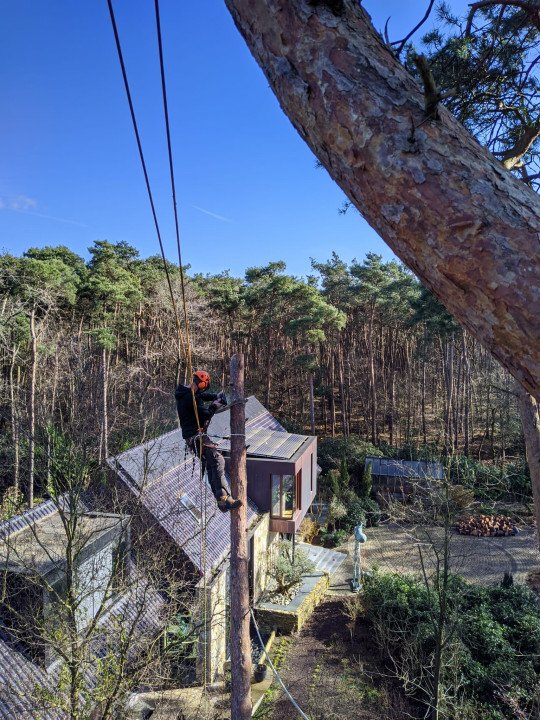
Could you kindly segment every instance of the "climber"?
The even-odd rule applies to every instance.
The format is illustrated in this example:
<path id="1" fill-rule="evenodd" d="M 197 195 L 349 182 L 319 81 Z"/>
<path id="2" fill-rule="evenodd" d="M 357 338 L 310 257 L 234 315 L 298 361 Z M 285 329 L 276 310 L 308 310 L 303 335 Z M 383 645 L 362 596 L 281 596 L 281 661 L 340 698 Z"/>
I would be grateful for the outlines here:
<path id="1" fill-rule="evenodd" d="M 177 409 L 183 437 L 189 449 L 201 459 L 203 472 L 207 470 L 209 483 L 213 493 L 216 498 L 218 507 L 223 513 L 242 506 L 242 502 L 231 497 L 229 488 L 225 476 L 225 461 L 216 444 L 205 434 L 214 412 L 227 403 L 223 392 L 216 394 L 207 391 L 210 385 L 210 375 L 204 370 L 194 372 L 191 385 L 178 385 L 175 393 Z M 212 403 L 207 407 L 203 404 L 208 401 Z M 194 405 L 194 397 L 197 409 L 196 416 Z M 199 419 L 200 427 L 197 422 L 197 414 Z"/>

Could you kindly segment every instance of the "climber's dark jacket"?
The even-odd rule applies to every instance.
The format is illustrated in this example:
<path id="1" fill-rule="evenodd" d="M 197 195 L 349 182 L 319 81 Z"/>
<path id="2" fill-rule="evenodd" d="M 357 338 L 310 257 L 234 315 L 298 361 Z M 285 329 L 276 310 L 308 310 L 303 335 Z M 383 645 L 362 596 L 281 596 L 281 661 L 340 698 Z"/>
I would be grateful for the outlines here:
<path id="1" fill-rule="evenodd" d="M 178 415 L 182 431 L 182 438 L 188 439 L 198 434 L 199 429 L 193 405 L 193 398 L 190 386 L 178 385 L 175 394 Z M 195 397 L 200 425 L 202 429 L 213 415 L 213 408 L 208 409 L 204 406 L 203 402 L 213 401 L 219 398 L 217 394 L 205 391 L 206 392 L 196 392 Z"/>

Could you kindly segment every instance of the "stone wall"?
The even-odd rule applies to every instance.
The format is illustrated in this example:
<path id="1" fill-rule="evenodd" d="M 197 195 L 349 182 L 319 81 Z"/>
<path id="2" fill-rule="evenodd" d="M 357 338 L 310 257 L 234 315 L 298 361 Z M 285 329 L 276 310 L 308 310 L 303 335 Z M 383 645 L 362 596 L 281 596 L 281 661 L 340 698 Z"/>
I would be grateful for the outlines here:
<path id="1" fill-rule="evenodd" d="M 316 573 L 304 578 L 302 588 L 289 605 L 285 606 L 270 602 L 260 602 L 256 609 L 256 617 L 260 628 L 269 633 L 275 628 L 284 633 L 290 633 L 300 630 L 324 596 L 329 586 L 329 576 L 325 573 Z"/>
<path id="2" fill-rule="evenodd" d="M 197 662 L 197 678 L 202 681 L 204 673 L 204 649 L 206 644 L 206 679 L 208 683 L 215 683 L 223 677 L 225 663 L 227 655 L 226 589 L 227 583 L 228 561 L 219 575 L 206 587 L 207 602 L 206 609 L 207 625 L 206 630 L 203 625 L 199 638 Z M 204 617 L 204 590 L 201 586 L 199 594 L 199 601 L 198 614 L 202 621 Z"/>
<path id="3" fill-rule="evenodd" d="M 277 544 L 279 540 L 279 533 L 269 531 L 270 516 L 266 512 L 259 522 L 253 534 L 254 570 L 253 587 L 254 585 L 254 597 L 256 601 L 259 598 L 266 587 L 268 575 L 268 569 L 277 550 Z"/>

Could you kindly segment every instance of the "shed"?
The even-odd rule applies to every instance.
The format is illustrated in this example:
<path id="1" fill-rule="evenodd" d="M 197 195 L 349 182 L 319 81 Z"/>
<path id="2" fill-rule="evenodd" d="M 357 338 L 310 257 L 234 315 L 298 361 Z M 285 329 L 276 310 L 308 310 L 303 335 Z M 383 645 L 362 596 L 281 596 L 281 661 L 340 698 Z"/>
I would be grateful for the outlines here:
<path id="1" fill-rule="evenodd" d="M 444 477 L 444 468 L 442 462 L 432 461 L 421 461 L 403 460 L 390 458 L 367 456 L 365 460 L 364 472 L 370 465 L 373 482 L 373 490 L 384 498 L 398 496 L 402 497 L 412 493 L 416 484 L 420 484 L 424 487 L 431 481 L 441 481 Z"/>

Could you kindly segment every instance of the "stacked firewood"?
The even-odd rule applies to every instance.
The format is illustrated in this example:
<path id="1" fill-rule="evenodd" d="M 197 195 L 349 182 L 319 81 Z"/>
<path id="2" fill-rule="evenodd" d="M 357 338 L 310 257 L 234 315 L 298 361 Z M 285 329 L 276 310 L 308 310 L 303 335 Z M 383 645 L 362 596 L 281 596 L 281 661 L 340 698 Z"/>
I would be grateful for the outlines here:
<path id="1" fill-rule="evenodd" d="M 517 529 L 509 516 L 501 515 L 487 516 L 489 515 L 481 515 L 477 516 L 471 516 L 460 521 L 457 525 L 457 529 L 460 534 L 477 536 L 482 537 L 497 536 L 495 537 L 517 535 Z"/>

